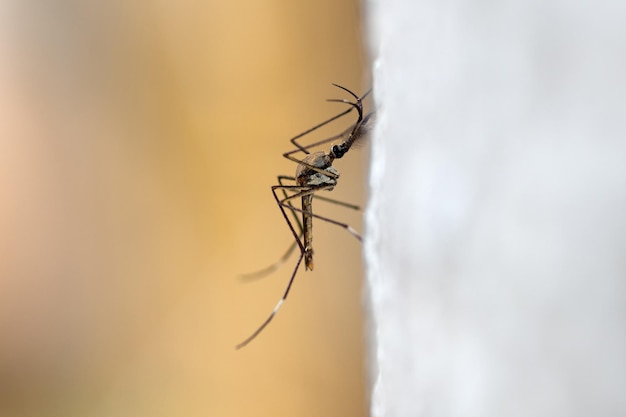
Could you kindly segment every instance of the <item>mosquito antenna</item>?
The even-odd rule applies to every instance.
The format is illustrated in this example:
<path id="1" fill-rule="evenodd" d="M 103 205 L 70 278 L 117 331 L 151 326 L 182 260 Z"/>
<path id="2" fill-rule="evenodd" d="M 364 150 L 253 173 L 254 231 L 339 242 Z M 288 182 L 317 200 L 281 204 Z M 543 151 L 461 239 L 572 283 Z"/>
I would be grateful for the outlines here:
<path id="1" fill-rule="evenodd" d="M 364 143 L 363 138 L 367 137 L 368 133 L 369 133 L 373 126 L 373 121 L 375 118 L 375 112 L 369 112 L 361 121 L 357 127 L 356 125 L 351 134 L 345 142 L 349 145 L 345 152 L 353 147 L 358 148 Z"/>
<path id="2" fill-rule="evenodd" d="M 347 88 L 335 83 L 332 83 L 332 85 L 341 89 L 353 96 L 356 100 L 359 100 L 359 97 L 353 92 Z"/>
<path id="3" fill-rule="evenodd" d="M 332 83 L 332 85 L 341 89 L 345 91 L 354 97 L 357 101 L 361 101 L 371 93 L 372 89 L 371 87 L 366 93 L 365 93 L 360 97 L 359 97 L 353 92 L 347 88 L 342 86 L 338 84 Z"/>

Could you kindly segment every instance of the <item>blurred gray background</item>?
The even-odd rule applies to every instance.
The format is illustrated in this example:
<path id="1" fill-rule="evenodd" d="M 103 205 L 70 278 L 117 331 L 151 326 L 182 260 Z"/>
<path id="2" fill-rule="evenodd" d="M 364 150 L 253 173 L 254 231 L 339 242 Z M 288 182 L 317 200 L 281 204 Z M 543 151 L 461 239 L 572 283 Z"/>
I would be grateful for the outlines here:
<path id="1" fill-rule="evenodd" d="M 371 194 L 367 215 L 365 252 L 373 304 L 373 416 L 614 416 L 626 414 L 626 98 L 626 8 L 623 2 L 603 1 L 414 2 L 395 0 L 367 2 L 379 120 L 372 139 Z"/>

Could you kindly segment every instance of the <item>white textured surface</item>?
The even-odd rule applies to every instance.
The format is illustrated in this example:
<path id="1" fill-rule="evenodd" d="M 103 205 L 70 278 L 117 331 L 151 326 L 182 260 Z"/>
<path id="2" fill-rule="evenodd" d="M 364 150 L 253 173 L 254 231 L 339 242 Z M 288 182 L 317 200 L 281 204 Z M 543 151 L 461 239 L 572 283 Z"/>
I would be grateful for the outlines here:
<path id="1" fill-rule="evenodd" d="M 370 0 L 367 4 L 379 115 L 373 138 L 370 192 L 365 246 L 372 305 L 372 407 L 374 417 L 439 416 L 626 416 L 626 85 L 626 3 L 617 1 L 577 2 L 555 0 L 491 2 L 477 1 L 415 2 L 408 0 Z"/>

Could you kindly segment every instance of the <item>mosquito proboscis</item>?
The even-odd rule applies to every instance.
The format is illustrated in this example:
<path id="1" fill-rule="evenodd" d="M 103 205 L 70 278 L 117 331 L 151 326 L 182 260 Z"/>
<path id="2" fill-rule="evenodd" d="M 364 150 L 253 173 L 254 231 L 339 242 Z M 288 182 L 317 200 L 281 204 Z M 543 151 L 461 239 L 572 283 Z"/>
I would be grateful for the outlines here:
<path id="1" fill-rule="evenodd" d="M 279 261 L 262 270 L 244 277 L 257 277 L 271 273 L 286 261 L 297 247 L 300 253 L 285 290 L 282 296 L 266 320 L 247 338 L 236 346 L 237 350 L 244 347 L 258 336 L 272 320 L 286 300 L 303 259 L 307 270 L 313 270 L 313 237 L 312 230 L 313 217 L 343 228 L 360 241 L 361 237 L 352 227 L 347 224 L 313 213 L 312 206 L 313 198 L 322 200 L 359 210 L 358 206 L 353 205 L 318 195 L 317 192 L 324 190 L 332 191 L 337 184 L 339 173 L 332 165 L 334 160 L 342 158 L 350 149 L 366 135 L 372 125 L 374 111 L 364 115 L 362 100 L 370 94 L 371 89 L 360 97 L 348 89 L 337 84 L 332 84 L 353 96 L 354 101 L 343 99 L 331 99 L 327 101 L 342 103 L 350 106 L 346 110 L 318 124 L 294 137 L 290 141 L 296 148 L 283 154 L 284 157 L 298 164 L 295 177 L 282 175 L 278 176 L 278 184 L 271 187 L 274 198 L 295 240 Z M 340 133 L 304 146 L 298 143 L 299 139 L 350 113 L 355 110 L 358 116 L 356 122 Z M 319 151 L 311 153 L 310 149 L 338 140 L 342 140 L 337 144 L 333 144 L 328 152 Z M 301 208 L 296 207 L 292 202 L 300 197 Z M 304 153 L 304 158 L 300 160 L 295 157 L 296 153 Z M 285 181 L 292 181 L 295 185 L 285 185 Z M 287 211 L 292 214 L 293 220 L 289 218 Z"/>

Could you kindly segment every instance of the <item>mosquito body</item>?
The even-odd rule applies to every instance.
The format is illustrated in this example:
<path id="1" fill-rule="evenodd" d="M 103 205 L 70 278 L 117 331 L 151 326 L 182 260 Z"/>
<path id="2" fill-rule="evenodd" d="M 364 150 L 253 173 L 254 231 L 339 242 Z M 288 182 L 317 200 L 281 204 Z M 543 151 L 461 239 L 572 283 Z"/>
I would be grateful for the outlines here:
<path id="1" fill-rule="evenodd" d="M 345 103 L 350 107 L 337 115 L 292 138 L 291 143 L 297 148 L 282 155 L 284 157 L 298 164 L 295 177 L 285 176 L 278 176 L 278 184 L 271 187 L 274 198 L 294 238 L 294 242 L 278 262 L 263 270 L 249 276 L 260 276 L 271 272 L 284 262 L 297 247 L 300 253 L 283 295 L 267 319 L 246 339 L 235 347 L 239 349 L 251 342 L 272 320 L 288 296 L 298 270 L 304 259 L 305 270 L 313 270 L 313 217 L 336 225 L 345 229 L 360 241 L 360 235 L 348 225 L 313 213 L 313 198 L 319 199 L 354 209 L 359 207 L 317 195 L 320 190 L 332 191 L 337 184 L 339 173 L 332 165 L 335 159 L 340 159 L 349 151 L 353 144 L 365 136 L 370 127 L 374 111 L 364 116 L 362 101 L 372 90 L 359 97 L 347 88 L 333 84 L 351 95 L 356 101 L 332 99 L 327 101 Z M 348 114 L 356 109 L 358 116 L 356 122 L 339 134 L 305 146 L 300 145 L 297 140 L 310 133 Z M 341 140 L 339 144 L 332 145 L 328 153 L 321 151 L 310 153 L 309 149 L 337 140 Z M 292 155 L 302 152 L 305 156 L 301 161 Z M 301 201 L 301 208 L 297 208 L 294 203 L 299 197 Z M 295 185 L 285 185 L 282 181 L 292 181 Z M 288 217 L 288 212 L 292 214 L 293 221 Z"/>

